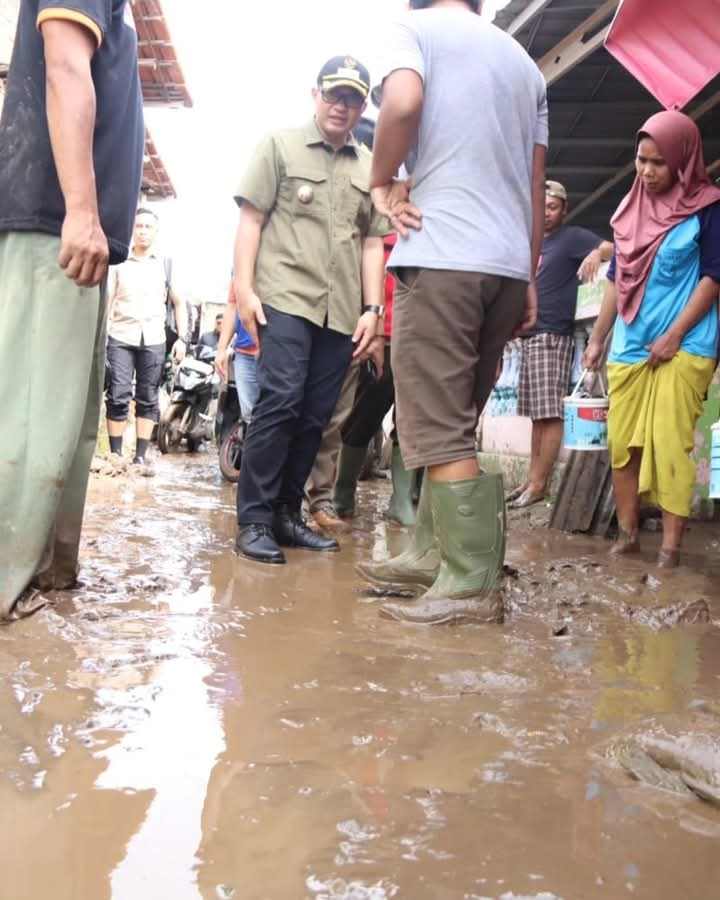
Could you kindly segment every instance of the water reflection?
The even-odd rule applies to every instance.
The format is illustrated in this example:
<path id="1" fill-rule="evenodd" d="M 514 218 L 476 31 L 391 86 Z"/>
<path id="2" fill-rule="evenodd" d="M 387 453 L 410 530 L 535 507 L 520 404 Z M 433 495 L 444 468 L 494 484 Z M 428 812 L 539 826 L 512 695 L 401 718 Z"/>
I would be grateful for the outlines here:
<path id="1" fill-rule="evenodd" d="M 93 487 L 83 574 L 90 585 L 76 598 L 0 634 L 0 865 L 1 900 L 200 900 L 385 900 L 389 898 L 577 898 L 603 900 L 624 896 L 703 898 L 720 877 L 718 812 L 609 775 L 596 749 L 624 722 L 716 703 L 720 681 L 720 635 L 708 626 L 659 632 L 629 623 L 617 610 L 648 592 L 635 570 L 599 572 L 602 543 L 527 530 L 511 540 L 512 559 L 525 574 L 517 580 L 517 613 L 504 628 L 431 629 L 404 627 L 380 620 L 372 597 L 358 603 L 355 560 L 400 549 L 408 534 L 381 521 L 388 486 L 361 485 L 358 516 L 340 554 L 326 556 L 290 551 L 288 566 L 271 569 L 246 563 L 233 555 L 234 501 L 232 489 L 218 486 L 209 454 L 194 460 L 183 454 L 158 462 L 158 477 L 137 485 Z M 569 634 L 554 638 L 551 615 L 560 599 L 573 614 Z M 684 595 L 703 582 L 684 579 Z"/>
<path id="2" fill-rule="evenodd" d="M 191 595 L 171 594 L 165 600 L 168 616 L 168 632 L 161 640 L 151 641 L 150 653 L 162 655 L 174 650 L 182 654 L 155 667 L 150 676 L 150 715 L 124 736 L 121 741 L 98 755 L 108 761 L 108 766 L 94 784 L 98 789 L 144 793 L 150 797 L 144 821 L 129 842 L 124 857 L 111 874 L 112 897 L 121 900 L 142 897 L 167 897 L 176 900 L 198 900 L 201 896 L 196 883 L 197 849 L 201 843 L 202 829 L 201 824 L 209 776 L 216 759 L 225 747 L 221 722 L 205 680 L 213 672 L 211 664 L 203 659 L 205 647 L 198 636 L 193 617 L 205 615 L 211 607 L 212 591 L 206 587 Z"/>
<path id="3" fill-rule="evenodd" d="M 595 721 L 601 723 L 617 723 L 658 713 L 669 712 L 685 708 L 694 696 L 699 672 L 699 636 L 696 632 L 679 629 L 658 632 L 637 628 L 609 635 L 598 641 L 596 660 L 594 668 L 600 690 L 594 713 Z"/>

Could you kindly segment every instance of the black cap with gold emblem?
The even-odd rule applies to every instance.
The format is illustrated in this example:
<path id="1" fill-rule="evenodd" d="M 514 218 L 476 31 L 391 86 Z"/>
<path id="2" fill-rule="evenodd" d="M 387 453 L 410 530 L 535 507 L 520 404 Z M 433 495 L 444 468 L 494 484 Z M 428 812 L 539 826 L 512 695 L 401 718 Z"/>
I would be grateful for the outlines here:
<path id="1" fill-rule="evenodd" d="M 340 87 L 346 87 L 354 89 L 364 97 L 367 97 L 370 89 L 370 77 L 368 69 L 353 57 L 349 56 L 336 56 L 327 61 L 318 73 L 317 86 L 324 90 L 329 90 Z"/>

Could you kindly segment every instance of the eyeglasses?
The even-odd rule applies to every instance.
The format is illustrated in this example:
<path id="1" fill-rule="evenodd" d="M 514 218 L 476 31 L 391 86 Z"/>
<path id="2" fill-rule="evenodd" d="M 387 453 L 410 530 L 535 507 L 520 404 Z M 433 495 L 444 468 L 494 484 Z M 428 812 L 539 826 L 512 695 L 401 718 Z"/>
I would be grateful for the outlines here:
<path id="1" fill-rule="evenodd" d="M 365 102 L 365 98 L 356 91 L 352 90 L 341 92 L 337 90 L 321 90 L 321 97 L 323 102 L 331 106 L 343 103 L 346 108 L 353 109 L 358 109 L 362 107 Z"/>

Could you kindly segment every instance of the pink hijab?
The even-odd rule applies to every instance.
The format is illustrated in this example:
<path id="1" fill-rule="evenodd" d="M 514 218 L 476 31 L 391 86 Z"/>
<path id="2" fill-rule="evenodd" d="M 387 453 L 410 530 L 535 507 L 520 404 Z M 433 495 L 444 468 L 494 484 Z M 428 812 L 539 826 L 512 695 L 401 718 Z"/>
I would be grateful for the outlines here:
<path id="1" fill-rule="evenodd" d="M 703 158 L 700 132 L 694 121 L 680 111 L 668 110 L 656 114 L 649 118 L 637 134 L 636 148 L 643 135 L 651 137 L 676 177 L 676 181 L 669 190 L 661 194 L 650 194 L 637 176 L 630 191 L 621 202 L 610 222 L 614 231 L 617 268 L 615 283 L 619 314 L 626 323 L 631 323 L 637 314 L 643 299 L 645 287 L 657 250 L 668 231 L 681 222 L 720 199 L 720 189 L 712 184 L 708 178 Z"/>

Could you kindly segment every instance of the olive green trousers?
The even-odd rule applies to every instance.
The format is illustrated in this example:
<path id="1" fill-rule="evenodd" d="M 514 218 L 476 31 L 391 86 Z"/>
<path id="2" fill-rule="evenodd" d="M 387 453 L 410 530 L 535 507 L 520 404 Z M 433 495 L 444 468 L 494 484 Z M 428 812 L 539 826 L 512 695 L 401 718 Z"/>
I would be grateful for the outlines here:
<path id="1" fill-rule="evenodd" d="M 77 572 L 78 552 L 90 464 L 96 444 L 104 371 L 106 314 L 105 286 L 81 289 L 58 266 L 60 238 L 35 232 L 6 232 L 0 234 L 0 442 L 0 619 L 11 617 L 15 603 L 36 578 L 46 588 L 71 586 Z"/>

